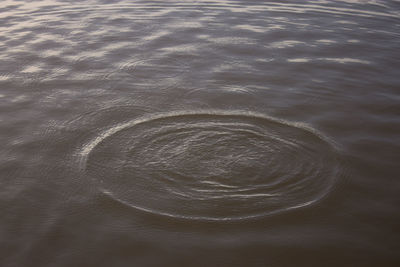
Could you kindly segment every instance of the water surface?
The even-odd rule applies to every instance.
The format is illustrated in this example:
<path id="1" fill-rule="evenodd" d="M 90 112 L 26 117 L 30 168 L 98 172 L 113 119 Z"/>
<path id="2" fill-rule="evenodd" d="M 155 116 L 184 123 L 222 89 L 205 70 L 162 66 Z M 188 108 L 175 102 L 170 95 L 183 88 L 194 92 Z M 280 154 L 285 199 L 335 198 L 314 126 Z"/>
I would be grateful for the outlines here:
<path id="1" fill-rule="evenodd" d="M 28 1 L 6 0 L 0 3 L 0 184 L 0 266 L 399 266 L 399 213 L 400 77 L 400 3 L 396 1 L 271 1 L 80 1 Z"/>

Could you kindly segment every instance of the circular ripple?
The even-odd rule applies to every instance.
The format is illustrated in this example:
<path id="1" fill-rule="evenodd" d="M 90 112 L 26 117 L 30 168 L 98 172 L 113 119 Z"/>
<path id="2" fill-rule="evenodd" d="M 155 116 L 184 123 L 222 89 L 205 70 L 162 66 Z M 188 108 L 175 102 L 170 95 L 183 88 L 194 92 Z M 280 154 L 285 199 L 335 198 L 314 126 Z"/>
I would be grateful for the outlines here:
<path id="1" fill-rule="evenodd" d="M 176 77 L 186 71 L 187 66 L 178 60 L 174 60 L 165 58 L 154 58 L 152 59 L 142 60 L 126 64 L 121 67 L 121 70 L 133 76 L 138 79 L 163 79 L 172 78 Z"/>
<path id="2" fill-rule="evenodd" d="M 143 211 L 174 217 L 205 220 L 231 220 L 258 217 L 309 205 L 319 200 L 329 192 L 340 168 L 335 148 L 330 141 L 319 133 L 301 124 L 294 124 L 260 114 L 248 112 L 216 111 L 200 111 L 195 112 L 175 112 L 156 114 L 146 116 L 109 128 L 85 145 L 80 152 L 80 165 L 97 183 L 102 192 L 123 203 Z"/>
<path id="3" fill-rule="evenodd" d="M 116 86 L 120 85 L 124 87 L 128 84 L 131 86 L 138 88 L 163 88 L 165 91 L 165 88 L 177 87 L 177 85 L 183 82 L 183 75 L 188 69 L 187 65 L 177 59 L 172 59 L 168 57 L 157 57 L 131 62 L 127 62 L 119 66 L 117 71 L 107 76 L 107 79 L 114 80 Z"/>

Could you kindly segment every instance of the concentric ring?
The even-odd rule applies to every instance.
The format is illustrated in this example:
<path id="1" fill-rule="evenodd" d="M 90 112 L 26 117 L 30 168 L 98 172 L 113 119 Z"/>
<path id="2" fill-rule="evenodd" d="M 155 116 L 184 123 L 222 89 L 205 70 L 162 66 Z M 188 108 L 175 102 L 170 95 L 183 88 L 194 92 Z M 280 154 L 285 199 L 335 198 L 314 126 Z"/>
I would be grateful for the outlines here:
<path id="1" fill-rule="evenodd" d="M 141 117 L 106 129 L 82 147 L 79 154 L 80 166 L 97 184 L 101 191 L 118 201 L 143 211 L 179 218 L 203 220 L 235 220 L 258 217 L 309 205 L 318 201 L 330 191 L 340 169 L 337 150 L 331 141 L 320 133 L 306 125 L 284 121 L 258 113 L 243 111 L 202 110 L 159 113 Z"/>

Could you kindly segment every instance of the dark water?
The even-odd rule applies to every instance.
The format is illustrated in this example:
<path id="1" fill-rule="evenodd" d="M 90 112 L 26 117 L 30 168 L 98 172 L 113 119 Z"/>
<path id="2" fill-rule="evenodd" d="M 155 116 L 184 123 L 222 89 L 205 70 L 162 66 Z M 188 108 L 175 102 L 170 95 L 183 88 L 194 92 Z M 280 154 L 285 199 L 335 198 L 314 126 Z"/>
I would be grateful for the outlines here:
<path id="1" fill-rule="evenodd" d="M 16 1 L 0 2 L 0 266 L 362 266 L 400 266 L 400 171 L 400 1 L 365 0 L 296 2 L 292 1 L 257 2 L 253 1 Z"/>

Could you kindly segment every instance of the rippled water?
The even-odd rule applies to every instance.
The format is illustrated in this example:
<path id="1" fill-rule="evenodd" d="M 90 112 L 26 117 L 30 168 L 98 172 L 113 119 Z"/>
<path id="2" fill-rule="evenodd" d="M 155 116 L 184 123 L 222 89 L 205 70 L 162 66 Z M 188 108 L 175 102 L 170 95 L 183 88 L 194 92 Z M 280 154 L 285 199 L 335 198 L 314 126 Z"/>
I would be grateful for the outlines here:
<path id="1" fill-rule="evenodd" d="M 112 127 L 96 137 L 82 148 L 80 163 L 98 183 L 102 192 L 131 207 L 157 214 L 189 219 L 208 220 L 230 220 L 257 217 L 312 204 L 326 194 L 336 176 L 338 167 L 333 150 L 320 134 L 299 125 L 293 125 L 257 114 L 228 111 L 216 111 L 212 112 L 194 111 L 190 113 L 163 113 L 138 119 Z"/>
<path id="2" fill-rule="evenodd" d="M 399 208 L 400 82 L 400 2 L 371 0 L 325 1 L 137 1 L 29 1 L 5 0 L 0 3 L 0 182 L 0 266 L 398 266 L 400 262 Z"/>

